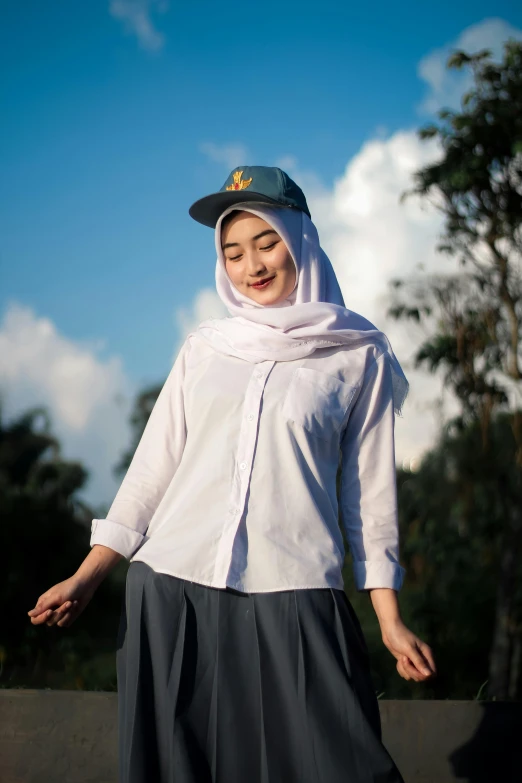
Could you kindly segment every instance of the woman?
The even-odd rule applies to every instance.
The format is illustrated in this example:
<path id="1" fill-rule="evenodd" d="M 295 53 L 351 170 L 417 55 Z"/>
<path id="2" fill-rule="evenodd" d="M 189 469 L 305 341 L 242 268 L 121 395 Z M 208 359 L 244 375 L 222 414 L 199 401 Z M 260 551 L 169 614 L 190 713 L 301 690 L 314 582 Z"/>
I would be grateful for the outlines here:
<path id="1" fill-rule="evenodd" d="M 379 710 L 370 675 L 368 653 L 360 625 L 342 586 L 344 551 L 338 516 L 336 474 L 341 461 L 340 513 L 352 555 L 356 588 L 370 593 L 386 646 L 395 657 L 400 676 L 420 682 L 435 675 L 432 650 L 402 624 L 397 599 L 405 571 L 399 564 L 394 447 L 394 414 L 399 414 L 409 386 L 385 335 L 360 315 L 346 309 L 331 263 L 320 247 L 303 192 L 282 170 L 264 167 L 245 167 L 232 172 L 221 190 L 194 203 L 189 211 L 193 218 L 216 229 L 216 288 L 231 317 L 204 321 L 186 339 L 153 410 L 129 468 L 106 519 L 93 521 L 91 551 L 74 576 L 43 594 L 30 614 L 33 624 L 68 626 L 84 609 L 102 579 L 122 556 L 130 559 L 117 655 L 119 703 L 120 783 L 338 783 L 401 782 L 401 775 L 381 742 Z"/>

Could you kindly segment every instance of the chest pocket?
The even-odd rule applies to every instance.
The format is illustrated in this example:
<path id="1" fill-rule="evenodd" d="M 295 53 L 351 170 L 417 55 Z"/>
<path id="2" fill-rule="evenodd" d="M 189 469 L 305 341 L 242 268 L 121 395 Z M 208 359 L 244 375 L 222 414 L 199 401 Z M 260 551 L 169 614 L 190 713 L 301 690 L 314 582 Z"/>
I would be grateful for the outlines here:
<path id="1" fill-rule="evenodd" d="M 315 436 L 328 441 L 339 432 L 354 396 L 357 387 L 345 383 L 333 376 L 307 367 L 299 367 L 294 372 L 284 399 L 282 412 L 285 419 L 289 420 L 302 427 Z"/>

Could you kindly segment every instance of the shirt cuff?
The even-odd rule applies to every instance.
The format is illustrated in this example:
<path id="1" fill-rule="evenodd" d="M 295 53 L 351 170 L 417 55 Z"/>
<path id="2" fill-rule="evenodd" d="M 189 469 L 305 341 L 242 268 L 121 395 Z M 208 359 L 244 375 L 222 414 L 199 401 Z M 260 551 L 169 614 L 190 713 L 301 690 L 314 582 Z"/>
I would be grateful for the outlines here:
<path id="1" fill-rule="evenodd" d="M 145 536 L 134 530 L 118 523 L 113 522 L 107 519 L 92 519 L 91 531 L 90 546 L 97 544 L 103 545 L 112 549 L 128 559 L 134 554 L 144 541 Z"/>
<path id="2" fill-rule="evenodd" d="M 390 588 L 398 591 L 401 589 L 406 571 L 403 567 L 396 563 L 389 561 L 353 561 L 353 572 L 356 589 L 359 591 L 377 588 Z"/>

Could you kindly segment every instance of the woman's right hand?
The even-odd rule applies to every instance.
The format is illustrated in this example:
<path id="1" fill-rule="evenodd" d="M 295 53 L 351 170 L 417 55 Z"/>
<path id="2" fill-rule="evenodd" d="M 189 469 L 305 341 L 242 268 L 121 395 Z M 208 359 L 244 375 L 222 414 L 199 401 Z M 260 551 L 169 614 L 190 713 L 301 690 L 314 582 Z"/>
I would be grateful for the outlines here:
<path id="1" fill-rule="evenodd" d="M 28 612 L 32 625 L 39 625 L 45 624 L 49 626 L 57 625 L 61 627 L 68 627 L 83 611 L 90 601 L 98 585 L 92 580 L 83 580 L 76 575 L 55 585 L 40 596 L 34 608 Z"/>
<path id="2" fill-rule="evenodd" d="M 40 625 L 44 623 L 50 626 L 55 625 L 62 627 L 68 627 L 83 611 L 89 603 L 97 588 L 109 572 L 123 557 L 120 553 L 104 545 L 95 544 L 91 549 L 78 570 L 72 577 L 55 585 L 40 596 L 34 608 L 28 612 L 32 625 Z"/>

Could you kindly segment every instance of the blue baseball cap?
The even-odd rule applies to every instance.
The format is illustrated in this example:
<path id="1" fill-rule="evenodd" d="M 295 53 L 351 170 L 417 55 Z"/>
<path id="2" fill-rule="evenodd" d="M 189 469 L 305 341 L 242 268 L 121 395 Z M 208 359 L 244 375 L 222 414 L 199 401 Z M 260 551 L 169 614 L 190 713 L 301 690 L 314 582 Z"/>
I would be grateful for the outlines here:
<path id="1" fill-rule="evenodd" d="M 214 229 L 222 212 L 236 203 L 252 201 L 299 209 L 311 217 L 304 193 L 299 187 L 284 171 L 276 167 L 254 166 L 239 166 L 231 172 L 220 190 L 196 201 L 189 209 L 190 215 L 194 220 Z"/>

